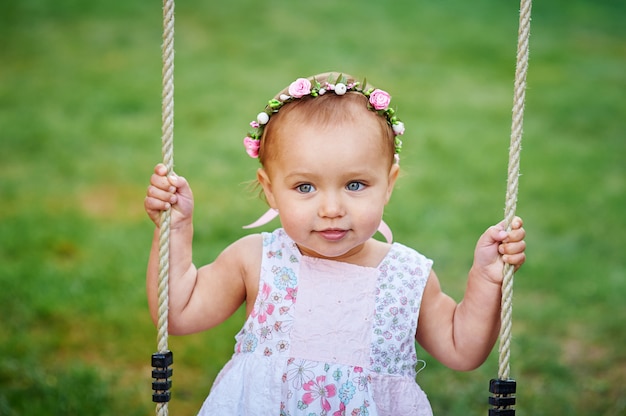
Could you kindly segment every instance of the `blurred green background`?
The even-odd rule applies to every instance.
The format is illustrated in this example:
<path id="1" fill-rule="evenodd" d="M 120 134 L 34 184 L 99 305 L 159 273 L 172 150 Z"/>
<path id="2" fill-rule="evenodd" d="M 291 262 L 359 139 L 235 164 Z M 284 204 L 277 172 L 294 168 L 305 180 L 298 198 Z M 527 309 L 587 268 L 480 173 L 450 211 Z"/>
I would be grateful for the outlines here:
<path id="1" fill-rule="evenodd" d="M 142 0 L 22 0 L 3 3 L 0 28 L 0 231 L 0 415 L 146 415 L 155 412 L 151 402 L 150 355 L 156 348 L 156 331 L 149 318 L 145 299 L 144 272 L 153 228 L 143 211 L 143 199 L 152 168 L 160 159 L 161 3 Z M 195 262 L 209 263 L 224 246 L 245 234 L 240 225 L 252 222 L 266 207 L 246 185 L 258 165 L 244 154 L 241 142 L 250 121 L 270 96 L 297 77 L 334 69 L 364 77 L 391 92 L 407 130 L 402 162 L 403 174 L 385 216 L 397 239 L 433 258 L 445 291 L 460 300 L 477 235 L 503 215 L 519 4 L 514 1 L 269 1 L 235 0 L 225 2 L 187 0 L 176 4 L 176 170 L 192 182 L 196 198 Z M 626 412 L 626 259 L 626 166 L 626 3 L 616 0 L 551 0 L 534 4 L 518 213 L 526 219 L 528 262 L 516 276 L 511 371 L 518 382 L 518 415 L 617 415 Z M 192 415 L 199 408 L 218 370 L 229 357 L 243 316 L 240 312 L 223 325 L 206 333 L 170 339 L 175 356 L 171 415 Z M 497 353 L 481 369 L 463 374 L 446 369 L 423 353 L 428 366 L 417 376 L 438 415 L 486 415 L 489 379 L 497 375 Z"/>

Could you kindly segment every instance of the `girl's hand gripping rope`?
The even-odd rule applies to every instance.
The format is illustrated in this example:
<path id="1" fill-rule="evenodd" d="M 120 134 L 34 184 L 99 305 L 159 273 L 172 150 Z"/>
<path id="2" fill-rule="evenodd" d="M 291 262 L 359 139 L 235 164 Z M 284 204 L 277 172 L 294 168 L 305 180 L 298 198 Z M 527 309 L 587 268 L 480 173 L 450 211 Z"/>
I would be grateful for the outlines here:
<path id="1" fill-rule="evenodd" d="M 160 225 L 160 216 L 162 211 L 172 208 L 171 219 L 171 228 L 174 229 L 184 225 L 191 225 L 194 202 L 192 191 L 186 179 L 173 173 L 168 175 L 167 168 L 162 164 L 157 164 L 151 177 L 150 182 L 144 202 L 144 206 L 148 215 L 158 228 Z"/>
<path id="2" fill-rule="evenodd" d="M 521 218 L 515 217 L 512 222 L 510 232 L 506 231 L 504 221 L 487 229 L 484 234 L 480 237 L 476 245 L 473 267 L 489 280 L 494 283 L 501 284 L 503 279 L 503 268 L 505 262 L 514 266 L 516 271 L 526 261 L 525 252 L 526 244 L 524 240 L 525 236 L 525 231 L 523 227 L 523 222 Z"/>

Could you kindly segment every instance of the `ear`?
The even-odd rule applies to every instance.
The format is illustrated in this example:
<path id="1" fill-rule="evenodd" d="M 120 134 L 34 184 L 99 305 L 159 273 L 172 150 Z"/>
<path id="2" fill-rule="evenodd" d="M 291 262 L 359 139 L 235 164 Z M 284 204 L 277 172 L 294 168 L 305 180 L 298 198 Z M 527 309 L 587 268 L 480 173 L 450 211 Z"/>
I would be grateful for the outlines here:
<path id="1" fill-rule="evenodd" d="M 276 203 L 274 195 L 272 190 L 272 186 L 271 181 L 268 175 L 266 170 L 263 168 L 259 168 L 257 171 L 257 179 L 262 187 L 267 201 L 271 208 L 276 209 Z"/>
<path id="2" fill-rule="evenodd" d="M 397 163 L 393 163 L 390 169 L 389 175 L 388 178 L 388 186 L 386 194 L 385 203 L 386 205 L 389 201 L 391 196 L 397 179 L 399 174 L 399 166 Z"/>

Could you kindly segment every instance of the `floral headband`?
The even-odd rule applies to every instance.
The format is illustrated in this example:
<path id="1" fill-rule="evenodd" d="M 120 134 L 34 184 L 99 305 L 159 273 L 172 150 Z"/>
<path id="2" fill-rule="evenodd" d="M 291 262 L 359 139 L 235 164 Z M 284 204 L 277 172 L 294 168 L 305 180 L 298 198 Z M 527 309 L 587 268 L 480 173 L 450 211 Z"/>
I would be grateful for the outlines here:
<path id="1" fill-rule="evenodd" d="M 325 94 L 329 91 L 333 91 L 337 95 L 341 96 L 351 91 L 358 92 L 368 97 L 368 108 L 386 118 L 387 122 L 392 128 L 395 138 L 395 160 L 398 161 L 402 146 L 402 142 L 398 136 L 402 135 L 405 129 L 404 124 L 395 115 L 395 110 L 389 107 L 391 96 L 384 90 L 371 88 L 367 90 L 362 90 L 361 85 L 365 86 L 367 82 L 352 82 L 348 83 L 343 75 L 339 75 L 337 81 L 333 83 L 330 79 L 322 84 L 314 78 L 312 83 L 310 79 L 300 78 L 290 84 L 288 91 L 289 95 L 283 94 L 269 101 L 264 111 L 258 114 L 256 119 L 249 124 L 256 130 L 247 134 L 243 141 L 246 151 L 251 158 L 258 158 L 260 143 L 264 128 L 273 114 L 278 112 L 285 104 L 305 96 L 317 97 Z"/>

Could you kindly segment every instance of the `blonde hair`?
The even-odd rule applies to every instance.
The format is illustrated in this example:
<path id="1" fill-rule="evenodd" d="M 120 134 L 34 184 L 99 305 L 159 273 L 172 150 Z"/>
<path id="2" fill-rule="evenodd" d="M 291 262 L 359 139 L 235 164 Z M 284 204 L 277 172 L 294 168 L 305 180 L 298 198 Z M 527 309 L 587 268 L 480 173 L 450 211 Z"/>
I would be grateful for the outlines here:
<path id="1" fill-rule="evenodd" d="M 382 154 L 389 157 L 390 164 L 394 162 L 395 146 L 395 135 L 392 128 L 385 118 L 368 109 L 368 98 L 362 94 L 357 92 L 348 92 L 344 95 L 328 94 L 316 97 L 306 96 L 288 103 L 283 106 L 278 113 L 274 114 L 266 125 L 261 138 L 259 152 L 259 159 L 262 166 L 266 167 L 267 162 L 276 155 L 275 144 L 283 131 L 286 123 L 292 123 L 311 124 L 325 127 L 336 123 L 356 120 L 362 117 L 374 117 L 380 128 Z M 323 73 L 309 77 L 311 81 L 315 80 L 322 84 L 331 79 L 337 79 L 338 73 Z M 355 82 L 354 77 L 344 74 L 342 75 L 347 78 L 347 82 Z M 275 97 L 279 97 L 288 92 L 288 87 L 278 93 Z M 371 86 L 361 86 L 365 89 Z M 365 111 L 360 113 L 361 109 Z"/>

